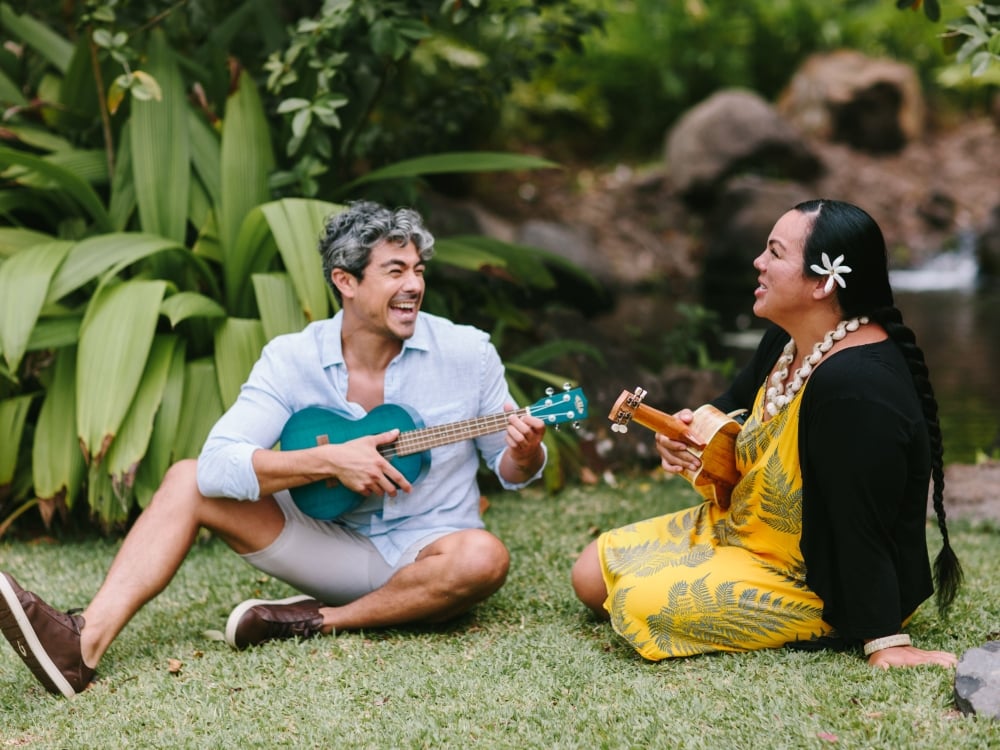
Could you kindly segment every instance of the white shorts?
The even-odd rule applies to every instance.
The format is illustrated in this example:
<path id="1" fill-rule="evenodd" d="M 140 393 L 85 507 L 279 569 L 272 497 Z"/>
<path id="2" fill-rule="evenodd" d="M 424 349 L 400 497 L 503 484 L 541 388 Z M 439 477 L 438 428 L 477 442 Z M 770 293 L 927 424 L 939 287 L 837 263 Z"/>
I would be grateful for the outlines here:
<path id="1" fill-rule="evenodd" d="M 341 605 L 357 599 L 381 587 L 401 568 L 413 562 L 423 548 L 455 530 L 447 529 L 430 533 L 407 548 L 395 567 L 388 564 L 368 537 L 334 522 L 315 519 L 301 512 L 286 490 L 274 495 L 285 516 L 285 526 L 277 538 L 264 549 L 240 556 L 258 569 L 329 605 Z"/>

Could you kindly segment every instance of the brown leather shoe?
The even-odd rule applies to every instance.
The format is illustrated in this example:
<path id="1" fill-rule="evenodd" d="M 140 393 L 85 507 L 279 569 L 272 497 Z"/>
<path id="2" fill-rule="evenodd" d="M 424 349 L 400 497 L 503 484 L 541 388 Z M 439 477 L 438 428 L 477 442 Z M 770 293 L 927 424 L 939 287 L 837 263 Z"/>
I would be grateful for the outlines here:
<path id="1" fill-rule="evenodd" d="M 321 633 L 323 618 L 319 611 L 323 604 L 306 595 L 299 595 L 280 600 L 266 600 L 252 599 L 243 602 L 233 610 L 227 620 L 225 638 L 233 648 L 242 649 L 275 639 L 298 638 L 311 638 Z"/>
<path id="2" fill-rule="evenodd" d="M 0 572 L 0 630 L 35 676 L 49 692 L 71 697 L 87 688 L 94 676 L 95 670 L 85 664 L 81 655 L 80 632 L 84 626 L 84 618 L 80 615 L 59 612 L 48 605 L 36 595 L 21 588 L 9 574 Z"/>

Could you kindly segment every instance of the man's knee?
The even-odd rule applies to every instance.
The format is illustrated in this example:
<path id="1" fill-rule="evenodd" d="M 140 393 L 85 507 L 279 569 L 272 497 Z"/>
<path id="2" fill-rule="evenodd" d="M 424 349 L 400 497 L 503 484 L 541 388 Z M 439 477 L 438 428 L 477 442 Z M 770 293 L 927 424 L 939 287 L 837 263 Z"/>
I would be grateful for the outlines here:
<path id="1" fill-rule="evenodd" d="M 192 458 L 180 459 L 169 467 L 164 477 L 162 484 L 177 482 L 182 482 L 186 484 L 193 484 L 197 487 L 197 460 Z"/>
<path id="2" fill-rule="evenodd" d="M 510 567 L 510 557 L 506 546 L 494 535 L 484 530 L 459 531 L 460 538 L 455 539 L 456 544 L 454 564 L 450 566 L 452 573 L 470 588 L 479 589 L 491 593 L 501 587 L 505 581 Z"/>
<path id="3" fill-rule="evenodd" d="M 197 461 L 193 459 L 182 459 L 169 467 L 151 501 L 160 505 L 182 506 L 186 505 L 193 509 L 203 497 L 198 489 L 197 480 Z"/>

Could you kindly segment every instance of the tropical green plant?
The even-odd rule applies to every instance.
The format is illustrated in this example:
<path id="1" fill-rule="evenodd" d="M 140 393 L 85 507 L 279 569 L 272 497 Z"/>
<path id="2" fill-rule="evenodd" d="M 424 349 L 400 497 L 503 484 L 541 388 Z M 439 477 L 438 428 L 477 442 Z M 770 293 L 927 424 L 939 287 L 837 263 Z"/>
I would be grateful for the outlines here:
<path id="1" fill-rule="evenodd" d="M 105 529 L 126 520 L 135 507 L 145 507 L 169 463 L 196 454 L 211 424 L 233 400 L 266 340 L 329 315 L 337 306 L 324 281 L 315 244 L 323 219 L 340 205 L 312 198 L 274 198 L 269 180 L 277 163 L 266 105 L 251 73 L 238 67 L 219 115 L 199 98 L 191 99 L 182 59 L 158 25 L 125 40 L 91 31 L 70 43 L 33 18 L 0 3 L 0 22 L 23 52 L 17 60 L 0 59 L 0 98 L 11 103 L 4 129 L 8 144 L 0 147 L 0 213 L 8 225 L 0 229 L 0 423 L 8 437 L 0 448 L 0 518 L 8 522 L 38 504 L 45 518 L 70 509 L 81 496 Z M 469 271 L 504 268 L 513 284 L 543 288 L 555 282 L 545 268 L 554 261 L 525 249 L 456 238 L 440 242 L 440 262 Z M 479 152 L 407 160 L 357 178 L 352 189 L 383 180 L 409 180 L 432 173 L 554 167 L 537 157 Z M 101 81 L 112 81 L 122 97 L 113 117 Z M 90 141 L 79 125 L 88 119 L 101 123 Z M 92 13 L 93 23 L 108 17 Z"/>
<path id="2" fill-rule="evenodd" d="M 603 15 L 579 0 L 354 0 L 326 0 L 318 14 L 301 18 L 290 28 L 288 44 L 271 53 L 265 65 L 267 91 L 278 100 L 277 111 L 285 117 L 279 139 L 285 146 L 289 166 L 275 174 L 276 187 L 295 189 L 300 195 L 346 195 L 360 165 L 380 166 L 420 153 L 483 147 L 491 142 L 503 100 L 516 80 L 525 80 L 551 63 L 561 50 L 580 52 L 584 36 L 601 27 Z"/>
<path id="3" fill-rule="evenodd" d="M 985 77 L 988 71 L 996 71 L 1000 58 L 1000 4 L 994 3 L 980 2 L 974 5 L 966 5 L 964 17 L 946 24 L 945 40 L 949 42 L 952 49 L 956 49 L 956 61 L 961 64 L 967 63 L 969 71 L 973 77 Z M 995 75 L 992 82 L 998 82 Z"/>
<path id="4" fill-rule="evenodd" d="M 941 29 L 915 13 L 899 13 L 896 0 L 853 0 L 832 5 L 811 0 L 692 0 L 674 3 L 645 0 L 621 3 L 604 0 L 585 0 L 590 9 L 604 13 L 604 33 L 587 35 L 583 40 L 587 65 L 581 66 L 573 54 L 561 53 L 554 65 L 515 85 L 503 113 L 506 130 L 545 146 L 560 157 L 645 158 L 661 149 L 664 133 L 687 110 L 721 88 L 747 87 L 772 100 L 777 99 L 803 61 L 811 54 L 841 48 L 853 48 L 873 56 L 894 57 L 912 64 L 929 94 L 942 103 L 967 104 L 968 98 L 944 89 L 938 75 L 953 61 L 941 38 Z M 960 14 L 964 0 L 943 0 L 922 5 L 924 11 L 940 11 L 946 19 Z M 958 25 L 974 39 L 982 41 L 987 31 L 972 31 L 971 21 Z M 995 0 L 976 7 L 996 8 Z"/>

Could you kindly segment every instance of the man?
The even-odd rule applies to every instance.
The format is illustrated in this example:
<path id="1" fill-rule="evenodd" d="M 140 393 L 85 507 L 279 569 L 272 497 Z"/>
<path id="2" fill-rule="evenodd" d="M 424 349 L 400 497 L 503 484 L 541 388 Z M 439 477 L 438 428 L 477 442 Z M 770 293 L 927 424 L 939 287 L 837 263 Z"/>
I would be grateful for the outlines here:
<path id="1" fill-rule="evenodd" d="M 236 401 L 213 428 L 197 461 L 181 461 L 170 469 L 152 501 L 129 532 L 96 596 L 81 614 L 60 613 L 0 572 L 0 627 L 23 660 L 49 692 L 71 696 L 87 688 L 103 653 L 134 614 L 169 583 L 202 527 L 208 529 L 254 566 L 304 593 L 278 601 L 248 600 L 235 608 L 226 623 L 226 641 L 239 649 L 277 638 L 306 637 L 346 630 L 442 621 L 460 615 L 498 590 L 506 578 L 510 556 L 501 541 L 483 529 L 476 476 L 480 453 L 505 487 L 515 489 L 539 477 L 546 461 L 541 419 L 511 414 L 505 431 L 435 449 L 428 474 L 412 484 L 377 448 L 396 439 L 399 429 L 298 450 L 272 451 L 290 415 L 319 404 L 356 421 L 381 403 L 401 403 L 415 409 L 429 426 L 513 410 L 500 359 L 485 333 L 419 311 L 425 289 L 423 270 L 435 243 L 416 212 L 406 209 L 392 211 L 372 203 L 356 203 L 328 219 L 320 245 L 325 275 L 343 309 L 334 317 L 268 343 Z M 360 505 L 331 522 L 318 520 L 299 510 L 288 489 L 330 479 L 362 496 Z"/>

